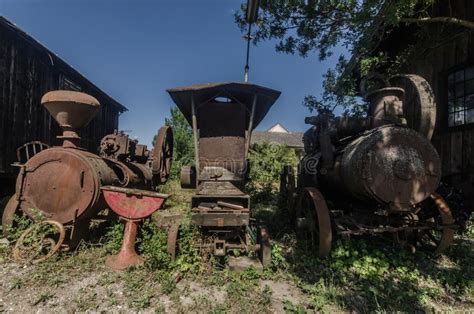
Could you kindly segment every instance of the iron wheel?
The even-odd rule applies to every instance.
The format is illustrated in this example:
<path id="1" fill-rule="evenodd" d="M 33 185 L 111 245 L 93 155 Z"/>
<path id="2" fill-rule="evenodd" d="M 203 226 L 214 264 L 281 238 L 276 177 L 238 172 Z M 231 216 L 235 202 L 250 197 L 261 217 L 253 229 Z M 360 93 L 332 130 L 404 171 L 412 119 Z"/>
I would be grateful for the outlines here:
<path id="1" fill-rule="evenodd" d="M 311 187 L 306 187 L 300 196 L 296 210 L 296 226 L 298 231 L 305 238 L 310 240 L 313 247 L 317 247 L 318 257 L 324 257 L 328 256 L 331 249 L 332 236 L 332 232 L 330 216 L 326 201 L 318 189 Z"/>
<path id="2" fill-rule="evenodd" d="M 420 212 L 419 216 L 421 222 L 431 227 L 431 228 L 417 231 L 415 239 L 417 245 L 429 251 L 431 251 L 435 254 L 440 254 L 446 250 L 451 245 L 454 240 L 455 229 L 448 227 L 455 223 L 451 210 L 445 200 L 438 194 L 434 192 L 431 195 L 430 206 L 427 206 Z"/>
<path id="3" fill-rule="evenodd" d="M 159 129 L 153 151 L 153 157 L 152 166 L 153 174 L 158 176 L 160 185 L 164 183 L 168 180 L 171 170 L 172 161 L 173 153 L 173 135 L 171 127 L 165 126 Z"/>

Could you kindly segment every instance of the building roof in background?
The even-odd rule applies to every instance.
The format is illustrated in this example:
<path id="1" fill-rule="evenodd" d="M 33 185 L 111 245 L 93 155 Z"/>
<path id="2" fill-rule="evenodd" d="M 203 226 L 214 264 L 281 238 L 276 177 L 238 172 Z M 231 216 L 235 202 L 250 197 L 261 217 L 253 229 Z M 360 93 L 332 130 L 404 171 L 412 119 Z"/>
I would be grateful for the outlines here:
<path id="1" fill-rule="evenodd" d="M 267 132 L 284 133 L 290 133 L 284 126 L 279 123 L 274 124 L 272 127 L 267 130 Z"/>
<path id="2" fill-rule="evenodd" d="M 82 79 L 86 82 L 94 89 L 99 93 L 105 96 L 105 98 L 109 100 L 111 104 L 118 107 L 122 113 L 128 110 L 127 108 L 118 102 L 102 90 L 89 80 L 76 70 L 70 65 L 60 58 L 53 52 L 48 49 L 35 39 L 4 17 L 0 15 L 0 26 L 10 30 L 17 34 L 18 36 L 29 43 L 38 50 L 47 54 L 49 57 L 52 64 L 57 66 L 58 65 L 65 71 L 72 73 Z"/>
<path id="3" fill-rule="evenodd" d="M 278 132 L 271 132 L 253 131 L 251 140 L 252 144 L 257 143 L 262 143 L 266 142 L 269 143 L 282 145 L 286 145 L 292 148 L 299 149 L 303 149 L 304 145 L 302 140 L 303 136 L 303 132 L 286 133 Z"/>

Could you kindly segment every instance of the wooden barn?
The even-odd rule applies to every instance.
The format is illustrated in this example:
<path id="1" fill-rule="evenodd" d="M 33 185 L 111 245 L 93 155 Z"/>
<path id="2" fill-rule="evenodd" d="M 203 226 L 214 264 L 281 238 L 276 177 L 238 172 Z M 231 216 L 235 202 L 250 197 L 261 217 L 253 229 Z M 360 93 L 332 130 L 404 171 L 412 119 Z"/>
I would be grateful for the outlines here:
<path id="1" fill-rule="evenodd" d="M 466 197 L 466 204 L 472 208 L 474 204 L 474 30 L 466 27 L 450 25 L 446 23 L 425 23 L 424 33 L 425 42 L 420 42 L 419 31 L 419 25 L 413 24 L 393 30 L 373 49 L 374 53 L 384 52 L 391 56 L 400 55 L 410 46 L 415 47 L 415 53 L 409 57 L 410 63 L 404 68 L 404 72 L 417 74 L 428 80 L 434 91 L 437 103 L 437 122 L 432 141 L 439 153 L 442 160 L 443 181 L 463 189 Z M 436 2 L 432 8 L 431 17 L 452 17 L 470 21 L 474 21 L 474 0 L 446 0 Z"/>
<path id="2" fill-rule="evenodd" d="M 16 169 L 10 165 L 16 161 L 16 149 L 24 143 L 37 140 L 53 146 L 57 143 L 56 136 L 61 133 L 60 129 L 44 108 L 40 104 L 41 97 L 48 91 L 60 89 L 81 91 L 89 94 L 98 99 L 101 104 L 101 110 L 90 124 L 78 132 L 82 138 L 82 146 L 91 151 L 97 151 L 101 137 L 118 129 L 119 115 L 127 109 L 104 92 L 61 59 L 30 36 L 3 17 L 0 17 L 0 194 L 8 193 L 13 187 L 9 184 L 16 175 Z"/>

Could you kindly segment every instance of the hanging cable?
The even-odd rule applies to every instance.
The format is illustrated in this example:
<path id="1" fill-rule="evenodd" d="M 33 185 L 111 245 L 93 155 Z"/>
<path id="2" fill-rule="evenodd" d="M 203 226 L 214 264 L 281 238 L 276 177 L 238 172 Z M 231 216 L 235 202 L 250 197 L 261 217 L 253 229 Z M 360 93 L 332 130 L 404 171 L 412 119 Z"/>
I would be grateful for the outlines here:
<path id="1" fill-rule="evenodd" d="M 251 32 L 252 24 L 256 22 L 258 16 L 258 12 L 260 0 L 248 0 L 247 5 L 247 10 L 246 15 L 248 26 L 248 32 L 246 36 L 243 37 L 247 40 L 247 41 L 246 64 L 244 70 L 244 82 L 248 82 L 249 78 L 249 69 L 250 47 L 250 43 L 252 39 Z"/>

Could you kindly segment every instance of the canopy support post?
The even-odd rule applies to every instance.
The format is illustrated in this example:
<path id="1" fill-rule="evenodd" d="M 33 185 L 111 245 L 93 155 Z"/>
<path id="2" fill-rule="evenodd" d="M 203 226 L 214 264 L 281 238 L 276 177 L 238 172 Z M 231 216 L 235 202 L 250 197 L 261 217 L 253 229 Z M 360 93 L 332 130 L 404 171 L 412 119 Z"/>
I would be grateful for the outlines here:
<path id="1" fill-rule="evenodd" d="M 199 174 L 200 170 L 199 165 L 199 157 L 198 140 L 197 121 L 195 104 L 194 93 L 191 98 L 192 116 L 192 124 L 194 143 L 195 156 L 196 180 L 197 180 L 196 184 L 198 183 L 199 179 Z"/>
<path id="2" fill-rule="evenodd" d="M 254 119 L 256 106 L 257 102 L 257 94 L 254 94 L 252 106 L 251 113 L 249 121 L 249 126 L 247 132 L 246 146 L 245 149 L 246 149 L 245 154 L 246 159 L 249 151 L 251 141 L 251 137 L 253 126 Z"/>

